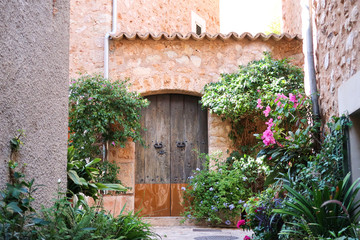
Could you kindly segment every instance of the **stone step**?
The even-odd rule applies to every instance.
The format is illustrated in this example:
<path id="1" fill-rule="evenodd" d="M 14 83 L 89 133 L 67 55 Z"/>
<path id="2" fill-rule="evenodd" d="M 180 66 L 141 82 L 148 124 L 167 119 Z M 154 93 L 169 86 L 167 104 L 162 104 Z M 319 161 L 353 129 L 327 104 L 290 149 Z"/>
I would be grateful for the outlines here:
<path id="1" fill-rule="evenodd" d="M 198 226 L 200 225 L 195 225 L 195 223 L 188 220 L 187 220 L 183 223 L 181 223 L 183 219 L 183 217 L 169 216 L 170 217 L 143 217 L 143 220 L 148 223 L 149 223 L 153 226 Z"/>

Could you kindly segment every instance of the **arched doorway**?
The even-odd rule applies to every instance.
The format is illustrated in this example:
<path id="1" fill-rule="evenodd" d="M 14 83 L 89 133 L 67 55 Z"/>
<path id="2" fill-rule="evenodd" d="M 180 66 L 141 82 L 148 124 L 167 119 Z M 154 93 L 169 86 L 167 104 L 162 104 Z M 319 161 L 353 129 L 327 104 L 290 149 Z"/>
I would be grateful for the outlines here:
<path id="1" fill-rule="evenodd" d="M 135 211 L 142 210 L 141 214 L 148 216 L 179 216 L 183 209 L 182 200 L 182 187 L 186 186 L 186 182 L 196 168 L 202 168 L 203 162 L 198 157 L 196 150 L 204 153 L 208 153 L 208 137 L 207 110 L 202 110 L 199 103 L 200 97 L 176 94 L 161 94 L 147 97 L 150 102 L 150 106 L 142 111 L 142 125 L 148 131 L 143 131 L 142 134 L 146 146 L 144 147 L 137 143 L 136 148 L 135 200 Z"/>

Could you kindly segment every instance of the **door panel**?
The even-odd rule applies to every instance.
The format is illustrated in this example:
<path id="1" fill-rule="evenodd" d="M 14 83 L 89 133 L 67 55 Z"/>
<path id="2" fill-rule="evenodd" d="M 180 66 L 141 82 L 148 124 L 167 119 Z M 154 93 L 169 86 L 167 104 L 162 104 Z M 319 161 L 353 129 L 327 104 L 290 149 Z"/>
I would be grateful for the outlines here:
<path id="1" fill-rule="evenodd" d="M 150 106 L 142 111 L 142 115 L 141 124 L 148 130 L 142 132 L 146 147 L 136 144 L 136 174 L 135 197 L 135 211 L 142 209 L 142 215 L 163 216 L 178 216 L 183 211 L 182 200 L 182 187 L 186 186 L 186 182 L 188 178 L 196 168 L 202 168 L 202 162 L 197 158 L 197 154 L 193 149 L 206 153 L 208 152 L 207 139 L 207 112 L 201 109 L 198 97 L 172 94 L 174 95 L 163 95 L 149 96 Z"/>
<path id="2" fill-rule="evenodd" d="M 135 212 L 141 211 L 141 215 L 152 216 L 170 216 L 171 212 L 170 211 L 170 184 L 135 184 Z"/>
<path id="3" fill-rule="evenodd" d="M 185 112 L 184 99 L 184 95 L 171 95 L 171 116 L 172 114 L 171 121 L 171 169 L 170 167 L 171 175 L 171 183 L 185 183 L 186 179 L 185 178 L 184 166 L 185 154 L 185 147 L 179 147 L 185 144 L 186 146 L 185 123 L 184 118 L 186 118 Z"/>

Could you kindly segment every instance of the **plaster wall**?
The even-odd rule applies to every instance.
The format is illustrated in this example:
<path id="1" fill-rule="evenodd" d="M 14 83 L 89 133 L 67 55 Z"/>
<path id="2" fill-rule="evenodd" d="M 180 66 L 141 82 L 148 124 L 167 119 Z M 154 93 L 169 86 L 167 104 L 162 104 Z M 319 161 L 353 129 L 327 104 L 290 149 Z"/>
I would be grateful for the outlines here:
<path id="1" fill-rule="evenodd" d="M 326 121 L 333 115 L 342 114 L 338 110 L 338 93 L 337 89 L 360 69 L 360 59 L 358 56 L 360 52 L 359 36 L 360 26 L 359 9 L 360 11 L 360 1 L 350 0 L 335 0 L 331 1 L 317 0 L 313 2 L 316 31 L 317 36 L 316 41 L 317 48 L 315 54 L 317 62 L 316 66 L 320 108 L 322 117 Z"/>
<path id="2" fill-rule="evenodd" d="M 301 5 L 301 0 L 282 0 L 282 32 L 284 33 L 293 34 L 297 34 L 301 35 L 302 33 Z"/>
<path id="3" fill-rule="evenodd" d="M 155 33 L 166 32 L 170 34 L 178 32 L 185 34 L 192 31 L 191 24 L 191 12 L 193 11 L 206 22 L 206 32 L 214 34 L 220 32 L 219 13 L 219 0 L 200 0 L 196 1 L 188 0 L 178 0 L 174 1 L 164 0 L 118 0 L 118 10 L 117 33 L 123 32 L 132 33 L 139 32 L 143 33 L 150 32 Z M 76 77 L 77 72 L 86 73 L 103 73 L 103 55 L 104 37 L 107 32 L 111 31 L 112 5 L 112 1 L 108 0 L 99 0 L 95 1 L 91 0 L 82 1 L 78 0 L 70 0 L 71 5 L 70 46 L 70 77 Z"/>
<path id="4" fill-rule="evenodd" d="M 35 194 L 36 206 L 43 204 L 48 206 L 57 191 L 58 179 L 62 180 L 62 187 L 66 187 L 67 121 L 68 116 L 67 107 L 68 100 L 69 26 L 69 0 L 55 1 L 14 1 L 0 0 L 0 120 L 0 188 L 3 188 L 8 178 L 8 170 L 7 166 L 10 156 L 10 146 L 9 142 L 17 133 L 18 128 L 26 131 L 26 137 L 22 139 L 24 144 L 16 158 L 18 162 L 28 164 L 24 172 L 29 179 L 35 178 L 35 184 L 42 185 Z"/>

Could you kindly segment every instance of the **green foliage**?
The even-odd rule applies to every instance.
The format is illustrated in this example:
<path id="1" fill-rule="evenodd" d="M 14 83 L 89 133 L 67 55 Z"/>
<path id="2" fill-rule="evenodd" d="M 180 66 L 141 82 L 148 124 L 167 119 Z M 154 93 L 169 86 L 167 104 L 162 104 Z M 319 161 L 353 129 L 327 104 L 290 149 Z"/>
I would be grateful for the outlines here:
<path id="1" fill-rule="evenodd" d="M 347 151 L 347 137 L 345 133 L 352 125 L 352 124 L 349 118 L 344 115 L 340 117 L 333 117 L 331 122 L 327 123 L 329 131 L 326 135 L 323 141 L 321 150 L 316 156 L 312 165 L 313 172 L 317 172 L 321 177 L 318 182 L 320 187 L 323 187 L 327 185 L 331 186 L 335 186 L 335 183 L 343 179 L 349 171 L 347 160 L 349 154 Z"/>
<path id="2" fill-rule="evenodd" d="M 279 188 L 274 188 L 270 186 L 267 189 L 253 197 L 249 198 L 247 202 L 244 205 L 244 209 L 246 212 L 245 224 L 240 227 L 247 229 L 251 229 L 254 233 L 252 239 L 267 240 L 274 240 L 278 239 L 278 234 L 283 226 L 283 221 L 280 215 L 272 212 L 275 209 L 281 209 L 282 205 L 282 198 L 279 198 L 280 190 Z"/>
<path id="3" fill-rule="evenodd" d="M 188 186 L 184 195 L 187 206 L 184 215 L 188 218 L 200 222 L 205 221 L 209 224 L 215 224 L 224 223 L 228 225 L 232 224 L 238 217 L 241 213 L 242 207 L 241 202 L 246 200 L 253 195 L 252 189 L 256 187 L 257 183 L 262 181 L 267 170 L 261 159 L 254 159 L 250 157 L 237 158 L 232 157 L 231 161 L 223 162 L 219 161 L 219 155 L 210 155 L 201 154 L 200 157 L 206 157 L 206 162 L 202 170 L 198 169 L 194 171 L 194 175 L 190 177 Z M 209 167 L 209 162 L 213 162 L 213 166 Z"/>
<path id="4" fill-rule="evenodd" d="M 70 87 L 69 102 L 69 129 L 70 137 L 69 145 L 74 147 L 80 158 L 93 157 L 99 154 L 99 150 L 94 143 L 99 143 L 112 142 L 113 145 L 117 145 L 123 147 L 129 137 L 134 141 L 141 141 L 141 134 L 140 113 L 142 108 L 147 106 L 148 102 L 135 92 L 129 92 L 127 88 L 127 82 L 118 80 L 112 82 L 98 75 L 91 76 L 84 75 L 73 81 Z"/>
<path id="5" fill-rule="evenodd" d="M 118 217 L 114 217 L 103 210 L 98 210 L 93 207 L 89 207 L 83 200 L 74 205 L 60 195 L 52 207 L 42 209 L 43 220 L 44 226 L 38 229 L 38 234 L 39 238 L 44 239 L 60 240 L 65 239 L 81 240 L 104 239 L 112 240 L 117 239 L 142 239 L 146 240 L 156 236 L 150 229 L 149 224 L 143 222 L 141 218 L 136 214 L 129 213 L 125 215 L 122 210 Z"/>
<path id="6" fill-rule="evenodd" d="M 327 186 L 333 193 L 335 190 L 336 184 L 345 177 L 348 172 L 344 166 L 347 161 L 347 151 L 346 142 L 347 142 L 345 133 L 346 129 L 352 125 L 348 117 L 343 116 L 341 117 L 333 117 L 331 122 L 327 123 L 329 132 L 325 134 L 321 149 L 318 153 L 311 153 L 307 154 L 307 160 L 305 157 L 306 162 L 303 161 L 293 166 L 292 171 L 287 174 L 283 174 L 283 177 L 281 181 L 285 181 L 286 184 L 291 184 L 291 187 L 304 194 L 308 194 L 307 189 L 311 187 L 314 183 L 319 189 L 323 189 Z M 302 153 L 298 152 L 298 158 L 304 159 Z M 302 186 L 308 187 L 306 189 Z"/>
<path id="7" fill-rule="evenodd" d="M 266 27 L 268 28 L 264 33 L 268 35 L 273 33 L 274 34 L 280 35 L 281 33 L 281 18 L 279 17 L 275 19 Z"/>
<path id="8" fill-rule="evenodd" d="M 20 148 L 21 145 L 23 145 L 23 143 L 20 138 L 25 136 L 25 131 L 21 129 L 18 130 L 18 135 L 11 139 L 10 142 L 11 151 L 12 153 L 17 152 Z"/>
<path id="9" fill-rule="evenodd" d="M 359 179 L 350 185 L 350 173 L 336 185 L 336 192 L 331 192 L 327 186 L 321 190 L 315 184 L 306 191 L 310 194 L 308 196 L 304 195 L 287 185 L 283 187 L 289 192 L 288 196 L 288 200 L 284 202 L 285 208 L 273 210 L 274 213 L 282 214 L 287 221 L 286 223 L 288 227 L 283 229 L 280 233 L 295 237 L 302 237 L 313 236 L 312 240 L 316 237 L 333 237 L 333 233 L 337 233 L 342 232 L 342 236 L 358 238 L 356 231 L 352 226 L 359 218 L 360 214 L 359 210 L 360 206 L 359 202 L 355 199 L 360 189 Z"/>
<path id="10" fill-rule="evenodd" d="M 261 134 L 253 134 L 260 140 L 259 144 L 262 148 L 258 153 L 257 157 L 265 157 L 269 166 L 271 166 L 271 173 L 267 180 L 267 184 L 273 183 L 275 178 L 281 173 L 285 173 L 289 168 L 292 172 L 300 170 L 314 155 L 314 137 L 320 123 L 310 123 L 311 116 L 310 112 L 311 106 L 311 102 L 309 98 L 295 91 L 287 96 L 282 94 L 278 94 L 272 98 L 272 100 L 267 107 L 267 121 L 265 124 L 269 127 Z"/>
<path id="11" fill-rule="evenodd" d="M 73 194 L 77 195 L 81 193 L 87 196 L 93 197 L 94 199 L 98 199 L 98 190 L 104 190 L 121 191 L 123 192 L 127 190 L 124 186 L 116 183 L 101 183 L 96 181 L 100 173 L 98 168 L 93 167 L 95 164 L 101 161 L 99 158 L 97 158 L 91 161 L 90 160 L 86 161 L 85 159 L 76 159 L 75 151 L 73 147 L 68 147 L 68 162 L 67 164 L 68 186 L 69 195 Z"/>
<path id="12" fill-rule="evenodd" d="M 303 92 L 303 74 L 301 69 L 295 66 L 290 65 L 287 59 L 277 60 L 273 59 L 269 53 L 265 53 L 264 58 L 260 60 L 251 62 L 246 66 L 239 66 L 239 70 L 234 73 L 221 75 L 221 79 L 217 82 L 207 84 L 204 89 L 204 94 L 201 100 L 202 106 L 208 108 L 210 112 L 218 115 L 225 119 L 229 119 L 232 125 L 232 132 L 230 136 L 236 145 L 236 140 L 242 134 L 244 130 L 249 130 L 243 128 L 242 120 L 247 119 L 254 121 L 262 118 L 259 114 L 260 110 L 256 108 L 257 104 L 257 99 L 261 98 L 265 107 L 273 100 L 273 95 L 282 93 L 287 95 L 295 90 Z"/>
<path id="13" fill-rule="evenodd" d="M 29 181 L 25 180 L 25 175 L 21 172 L 15 170 L 19 165 L 15 162 L 9 161 L 9 168 L 13 171 L 13 182 L 6 184 L 6 188 L 0 192 L 0 239 L 8 240 L 9 239 L 13 240 L 18 239 L 32 239 L 35 233 L 33 227 L 36 221 L 36 216 L 35 211 L 32 206 L 32 202 L 34 201 L 33 195 L 36 190 L 34 187 L 34 180 Z"/>
<path id="14" fill-rule="evenodd" d="M 96 162 L 95 166 L 99 171 L 99 175 L 95 178 L 96 182 L 103 183 L 112 183 L 121 184 L 121 182 L 117 177 L 117 176 L 120 172 L 120 167 L 115 163 L 114 163 L 107 161 L 101 161 L 97 163 Z"/>

